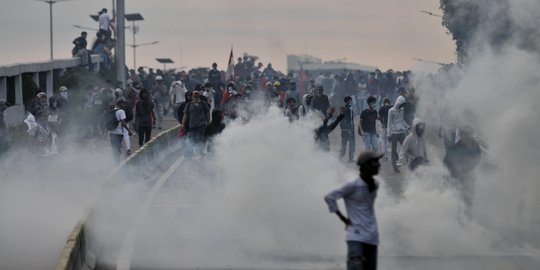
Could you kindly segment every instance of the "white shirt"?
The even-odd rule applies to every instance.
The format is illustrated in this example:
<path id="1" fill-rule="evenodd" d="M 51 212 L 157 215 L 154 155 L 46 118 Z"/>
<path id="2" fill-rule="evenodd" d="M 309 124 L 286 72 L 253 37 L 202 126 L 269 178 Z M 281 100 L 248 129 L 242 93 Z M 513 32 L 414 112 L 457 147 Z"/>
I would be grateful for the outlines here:
<path id="1" fill-rule="evenodd" d="M 176 104 L 181 104 L 179 103 L 185 102 L 185 93 L 188 91 L 182 86 L 176 85 L 171 88 L 170 93 L 171 95 L 175 95 L 176 97 Z"/>
<path id="2" fill-rule="evenodd" d="M 379 241 L 378 232 L 378 228 L 374 208 L 374 204 L 377 194 L 378 187 L 375 191 L 370 193 L 367 185 L 359 176 L 354 180 L 344 185 L 340 188 L 331 192 L 325 196 L 325 200 L 329 208 L 330 212 L 334 213 L 339 210 L 337 202 L 338 199 L 343 198 L 345 203 L 348 217 L 351 221 L 352 225 L 347 228 L 347 232 L 346 241 L 356 241 L 374 245 L 378 245 Z M 375 180 L 377 188 L 380 184 Z"/>
<path id="3" fill-rule="evenodd" d="M 107 13 L 102 13 L 99 17 L 99 28 L 107 31 L 109 30 L 110 18 Z"/>
<path id="4" fill-rule="evenodd" d="M 116 129 L 110 131 L 109 130 L 110 134 L 114 134 L 123 135 L 124 133 L 124 132 L 121 121 L 126 119 L 126 115 L 124 110 L 120 109 L 117 109 L 115 113 L 116 115 L 116 119 L 119 121 L 117 126 Z"/>

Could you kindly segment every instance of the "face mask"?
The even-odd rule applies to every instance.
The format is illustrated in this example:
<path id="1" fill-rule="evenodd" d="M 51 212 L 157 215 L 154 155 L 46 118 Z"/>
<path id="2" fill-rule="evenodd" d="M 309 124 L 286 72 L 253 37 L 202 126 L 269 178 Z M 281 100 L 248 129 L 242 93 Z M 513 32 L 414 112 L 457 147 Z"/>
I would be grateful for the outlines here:
<path id="1" fill-rule="evenodd" d="M 68 92 L 61 92 L 60 94 L 63 98 L 68 99 Z"/>
<path id="2" fill-rule="evenodd" d="M 373 109 L 375 107 L 375 103 L 369 103 L 368 105 L 370 109 Z"/>

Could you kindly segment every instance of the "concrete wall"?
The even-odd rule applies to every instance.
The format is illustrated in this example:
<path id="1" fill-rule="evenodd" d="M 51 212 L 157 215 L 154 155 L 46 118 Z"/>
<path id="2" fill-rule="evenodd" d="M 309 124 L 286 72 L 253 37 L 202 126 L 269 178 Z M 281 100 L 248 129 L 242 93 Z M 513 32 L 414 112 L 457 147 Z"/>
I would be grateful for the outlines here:
<path id="1" fill-rule="evenodd" d="M 100 245 L 99 240 L 94 237 L 90 228 L 93 221 L 92 214 L 92 208 L 87 209 L 68 237 L 64 248 L 59 258 L 56 270 L 90 270 L 96 268 L 96 263 L 100 250 Z M 145 170 L 145 164 L 154 164 L 148 160 L 154 159 L 154 155 L 163 151 L 164 149 L 177 144 L 178 140 L 177 135 L 180 127 L 178 126 L 162 132 L 136 151 L 128 158 L 122 162 L 110 172 L 104 184 L 105 185 L 115 180 L 122 171 L 127 168 L 141 171 Z"/>
<path id="2" fill-rule="evenodd" d="M 70 58 L 66 59 L 59 59 L 41 62 L 16 64 L 10 65 L 0 66 L 0 100 L 7 100 L 8 93 L 14 93 L 15 98 L 13 106 L 7 109 L 5 113 L 5 121 L 8 126 L 22 125 L 25 115 L 23 100 L 22 75 L 25 74 L 31 74 L 34 82 L 39 86 L 40 84 L 40 78 L 39 73 L 44 72 L 46 73 L 45 91 L 49 97 L 54 93 L 53 84 L 53 74 L 55 70 L 62 70 L 75 67 L 80 66 L 82 62 L 80 58 Z M 95 70 L 99 70 L 99 65 L 103 60 L 100 55 L 91 55 L 92 63 L 96 63 Z M 13 90 L 8 83 L 8 79 L 12 79 L 15 81 Z"/>

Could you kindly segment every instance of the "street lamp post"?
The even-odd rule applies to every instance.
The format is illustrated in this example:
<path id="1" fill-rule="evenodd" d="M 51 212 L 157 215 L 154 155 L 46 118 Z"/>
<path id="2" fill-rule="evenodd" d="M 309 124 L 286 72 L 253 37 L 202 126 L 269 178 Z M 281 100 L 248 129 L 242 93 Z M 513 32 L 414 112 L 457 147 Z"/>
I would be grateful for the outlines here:
<path id="1" fill-rule="evenodd" d="M 58 2 L 73 1 L 71 0 L 35 0 L 37 1 L 49 4 L 50 18 L 50 58 L 52 61 L 53 57 L 53 12 L 52 5 Z"/>
<path id="2" fill-rule="evenodd" d="M 137 44 L 136 41 L 136 35 L 139 29 L 137 25 L 135 25 L 136 20 L 137 21 L 143 21 L 144 19 L 140 13 L 133 13 L 129 14 L 125 15 L 126 20 L 132 22 L 132 32 L 133 44 L 127 46 L 131 46 L 133 49 L 133 68 L 135 71 L 136 67 L 136 48 L 139 46 L 148 45 L 152 45 L 158 43 L 157 41 L 151 42 L 153 43 Z"/>

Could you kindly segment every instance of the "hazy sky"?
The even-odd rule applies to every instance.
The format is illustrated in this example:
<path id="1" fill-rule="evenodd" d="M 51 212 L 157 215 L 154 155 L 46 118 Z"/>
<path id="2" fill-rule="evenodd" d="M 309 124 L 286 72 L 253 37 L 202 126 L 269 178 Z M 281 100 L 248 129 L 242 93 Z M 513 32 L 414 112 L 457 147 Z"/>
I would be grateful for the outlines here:
<path id="1" fill-rule="evenodd" d="M 137 51 L 137 66 L 163 67 L 154 60 L 160 57 L 171 57 L 175 62 L 171 67 L 189 67 L 210 66 L 215 60 L 222 70 L 228 60 L 231 44 L 234 48 L 235 58 L 244 52 L 259 56 L 262 63 L 272 62 L 275 67 L 282 70 L 286 69 L 286 54 L 309 54 L 328 60 L 346 58 L 350 62 L 377 66 L 383 69 L 408 69 L 417 67 L 419 63 L 411 59 L 415 57 L 442 62 L 453 62 L 455 58 L 455 47 L 439 18 L 420 13 L 421 9 L 439 13 L 439 0 L 297 0 L 266 0 L 126 0 L 126 13 L 141 13 L 145 20 L 139 23 L 141 31 L 136 35 L 138 44 L 159 40 L 159 44 L 139 47 Z M 3 38 L 0 53 L 0 65 L 22 62 L 49 60 L 49 8 L 47 4 L 31 0 L 2 0 L 0 12 L 0 34 Z M 73 39 L 79 35 L 81 30 L 72 26 L 76 25 L 97 28 L 97 24 L 89 16 L 106 7 L 111 10 L 112 0 L 74 0 L 53 4 L 54 32 L 54 58 L 70 57 Z M 127 66 L 133 68 L 132 48 L 128 47 L 126 51 Z M 127 28 L 126 33 L 127 43 L 132 43 L 132 33 Z M 89 43 L 96 32 L 89 30 Z M 429 63 L 428 67 L 437 68 Z"/>

